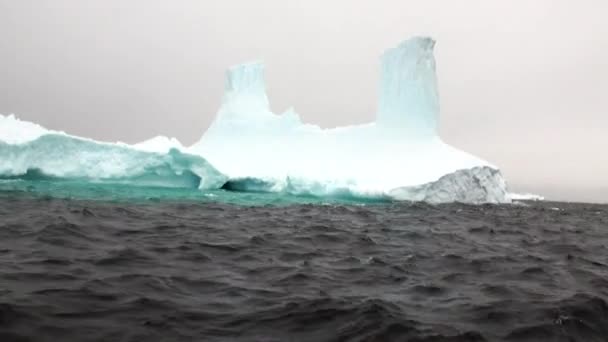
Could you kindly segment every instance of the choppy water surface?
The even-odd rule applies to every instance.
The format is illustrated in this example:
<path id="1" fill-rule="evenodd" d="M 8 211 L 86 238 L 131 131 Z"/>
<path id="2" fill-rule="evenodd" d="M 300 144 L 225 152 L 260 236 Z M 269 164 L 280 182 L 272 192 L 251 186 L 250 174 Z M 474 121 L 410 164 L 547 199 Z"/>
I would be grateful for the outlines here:
<path id="1" fill-rule="evenodd" d="M 249 206 L 189 200 L 118 202 L 42 197 L 16 191 L 0 191 L 0 341 L 586 341 L 608 341 L 608 206 L 558 203 L 536 203 L 528 205 L 474 206 L 457 204 L 434 206 L 419 204 L 391 203 L 368 205 L 336 204 L 295 204 L 279 206 Z"/>

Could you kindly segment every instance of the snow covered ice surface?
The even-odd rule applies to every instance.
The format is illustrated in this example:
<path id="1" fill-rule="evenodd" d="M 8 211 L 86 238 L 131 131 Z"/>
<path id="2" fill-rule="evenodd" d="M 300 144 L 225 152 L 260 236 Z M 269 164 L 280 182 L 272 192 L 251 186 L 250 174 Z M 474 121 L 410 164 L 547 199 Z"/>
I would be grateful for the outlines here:
<path id="1" fill-rule="evenodd" d="M 13 116 L 0 116 L 0 177 L 18 177 L 36 172 L 50 177 L 121 181 L 136 184 L 212 189 L 221 187 L 232 190 L 278 192 L 319 196 L 333 196 L 343 194 L 362 197 L 387 197 L 396 199 L 433 202 L 502 203 L 511 201 L 505 181 L 497 168 L 487 162 L 444 143 L 438 135 L 439 101 L 433 51 L 435 41 L 429 38 L 416 37 L 386 51 L 382 57 L 380 95 L 375 121 L 368 124 L 326 129 L 304 123 L 292 108 L 279 116 L 271 111 L 266 93 L 262 63 L 252 63 L 234 66 L 228 70 L 224 98 L 215 120 L 199 141 L 190 147 L 184 147 L 176 138 L 156 137 L 135 145 L 99 142 L 45 129 L 37 124 L 21 121 Z"/>

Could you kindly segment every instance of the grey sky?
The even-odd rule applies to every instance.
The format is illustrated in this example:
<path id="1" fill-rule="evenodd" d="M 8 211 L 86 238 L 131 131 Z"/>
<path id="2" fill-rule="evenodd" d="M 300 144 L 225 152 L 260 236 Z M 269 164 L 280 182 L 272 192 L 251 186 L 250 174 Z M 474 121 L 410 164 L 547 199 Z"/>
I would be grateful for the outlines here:
<path id="1" fill-rule="evenodd" d="M 159 134 L 177 137 L 187 145 L 200 137 L 212 119 L 222 98 L 224 69 L 233 64 L 260 59 L 265 61 L 268 92 L 273 110 L 278 113 L 293 105 L 305 121 L 328 127 L 371 121 L 375 115 L 380 53 L 412 35 L 429 35 L 437 39 L 436 52 L 441 100 L 441 134 L 445 141 L 497 164 L 515 190 L 538 192 L 554 199 L 608 202 L 608 93 L 608 2 L 604 0 L 421 1 L 289 0 L 250 1 L 52 0 L 0 0 L 0 113 L 11 113 L 54 129 L 102 140 L 136 142 Z"/>

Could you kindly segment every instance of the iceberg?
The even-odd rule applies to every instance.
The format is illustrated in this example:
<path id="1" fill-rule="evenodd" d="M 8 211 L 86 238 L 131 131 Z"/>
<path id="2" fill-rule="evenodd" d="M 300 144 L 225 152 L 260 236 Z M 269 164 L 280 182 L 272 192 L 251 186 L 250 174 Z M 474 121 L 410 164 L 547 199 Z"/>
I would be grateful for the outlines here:
<path id="1" fill-rule="evenodd" d="M 0 115 L 0 179 L 13 179 L 76 180 L 134 185 L 207 189 L 216 189 L 226 183 L 226 177 L 201 157 L 185 153 L 169 145 L 169 149 L 163 153 L 149 152 L 145 149 L 160 149 L 156 144 L 160 141 L 175 142 L 169 139 L 159 138 L 138 147 L 122 143 L 106 143 L 68 135 L 62 132 L 48 130 L 36 124 L 19 120 L 12 115 L 4 116 Z"/>
<path id="2" fill-rule="evenodd" d="M 527 193 L 520 194 L 518 193 L 509 193 L 509 198 L 513 201 L 544 201 L 546 197 L 537 194 Z"/>
<path id="3" fill-rule="evenodd" d="M 227 70 L 224 96 L 214 121 L 198 142 L 186 148 L 177 139 L 160 136 L 135 144 L 100 142 L 47 129 L 37 124 L 19 120 L 12 115 L 0 117 L 0 179 L 74 179 L 95 182 L 253 192 L 273 192 L 324 197 L 338 196 L 391 199 L 440 203 L 456 201 L 470 203 L 509 203 L 514 197 L 507 192 L 507 185 L 498 168 L 483 160 L 443 142 L 438 133 L 439 106 L 433 38 L 415 37 L 388 50 L 381 56 L 380 93 L 375 121 L 365 124 L 326 129 L 304 122 L 292 108 L 281 114 L 271 112 L 265 86 L 263 62 L 255 62 L 235 66 Z"/>
<path id="4" fill-rule="evenodd" d="M 505 182 L 498 168 L 483 160 L 444 143 L 438 135 L 439 99 L 433 50 L 436 41 L 425 37 L 416 37 L 386 51 L 381 59 L 380 97 L 375 121 L 367 124 L 326 129 L 310 124 L 305 124 L 292 108 L 280 115 L 271 112 L 265 89 L 264 65 L 258 62 L 234 66 L 227 71 L 224 99 L 214 121 L 199 141 L 189 149 L 193 153 L 202 155 L 231 179 L 225 188 L 242 191 L 266 191 L 325 196 L 342 193 L 349 193 L 355 196 L 386 196 L 400 200 L 421 200 L 436 203 L 458 201 L 473 203 L 501 203 L 510 202 Z"/>

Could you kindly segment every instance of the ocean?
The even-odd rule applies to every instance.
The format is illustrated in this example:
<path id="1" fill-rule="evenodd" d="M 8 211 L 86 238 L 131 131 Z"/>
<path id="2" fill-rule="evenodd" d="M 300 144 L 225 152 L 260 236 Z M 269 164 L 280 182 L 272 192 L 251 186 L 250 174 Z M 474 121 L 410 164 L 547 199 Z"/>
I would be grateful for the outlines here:
<path id="1" fill-rule="evenodd" d="M 608 341 L 608 205 L 530 202 L 507 205 L 426 204 L 350 198 L 323 199 L 272 194 L 149 188 L 47 181 L 7 180 L 0 182 L 0 341 L 489 341 Z"/>

